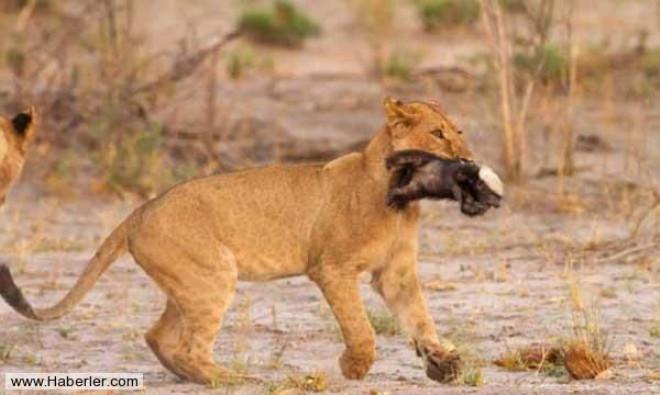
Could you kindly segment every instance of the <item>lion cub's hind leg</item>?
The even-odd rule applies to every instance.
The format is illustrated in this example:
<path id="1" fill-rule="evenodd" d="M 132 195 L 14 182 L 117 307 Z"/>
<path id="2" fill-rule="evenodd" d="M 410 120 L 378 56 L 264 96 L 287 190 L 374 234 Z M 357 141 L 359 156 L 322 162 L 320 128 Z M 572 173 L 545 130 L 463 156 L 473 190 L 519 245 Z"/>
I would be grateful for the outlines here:
<path id="1" fill-rule="evenodd" d="M 172 234 L 166 236 L 159 233 L 145 233 L 150 236 L 137 236 L 132 244 L 131 251 L 137 262 L 167 294 L 168 306 L 163 315 L 146 336 L 147 341 L 165 367 L 177 375 L 191 381 L 204 384 L 213 384 L 234 383 L 246 378 L 216 364 L 213 355 L 213 346 L 225 312 L 228 308 L 234 294 L 237 280 L 237 270 L 234 256 L 227 248 L 209 248 L 214 242 L 210 240 L 185 240 L 185 236 L 172 240 L 178 235 Z"/>
<path id="2" fill-rule="evenodd" d="M 186 374 L 181 370 L 177 369 L 173 361 L 173 353 L 175 352 L 180 341 L 181 331 L 181 317 L 175 303 L 168 299 L 166 308 L 161 317 L 147 333 L 145 337 L 146 342 L 162 364 L 169 370 L 181 378 L 186 380 Z"/>

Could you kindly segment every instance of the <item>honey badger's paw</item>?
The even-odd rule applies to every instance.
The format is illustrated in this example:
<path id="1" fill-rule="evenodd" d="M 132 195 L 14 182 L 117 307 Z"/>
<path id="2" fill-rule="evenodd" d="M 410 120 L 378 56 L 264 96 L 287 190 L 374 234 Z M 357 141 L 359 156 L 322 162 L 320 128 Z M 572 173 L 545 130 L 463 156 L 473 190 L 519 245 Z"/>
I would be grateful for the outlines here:
<path id="1" fill-rule="evenodd" d="M 462 362 L 458 353 L 454 350 L 448 351 L 440 346 L 428 346 L 415 342 L 416 351 L 418 356 L 422 358 L 426 371 L 427 377 L 435 381 L 442 383 L 451 383 L 459 376 L 462 368 Z"/>
<path id="2" fill-rule="evenodd" d="M 370 369 L 375 359 L 375 352 L 368 352 L 354 353 L 347 349 L 339 358 L 339 363 L 343 376 L 348 379 L 355 380 L 359 380 L 363 379 Z"/>

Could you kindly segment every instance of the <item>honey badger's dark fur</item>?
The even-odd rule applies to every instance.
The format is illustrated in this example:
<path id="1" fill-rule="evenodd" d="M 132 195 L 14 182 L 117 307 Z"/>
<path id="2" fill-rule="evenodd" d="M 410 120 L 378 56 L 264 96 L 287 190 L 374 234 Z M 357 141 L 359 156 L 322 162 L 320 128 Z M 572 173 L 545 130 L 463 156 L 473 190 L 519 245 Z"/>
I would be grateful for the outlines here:
<path id="1" fill-rule="evenodd" d="M 387 197 L 387 204 L 398 209 L 404 208 L 409 202 L 425 198 L 446 199 L 459 201 L 461 205 L 461 211 L 465 214 L 471 216 L 483 214 L 489 207 L 498 207 L 501 199 L 500 194 L 492 190 L 488 184 L 481 177 L 481 168 L 473 162 L 457 159 L 444 159 L 424 151 L 412 150 L 402 150 L 394 153 L 387 158 L 386 163 L 388 170 L 392 171 L 389 191 Z"/>

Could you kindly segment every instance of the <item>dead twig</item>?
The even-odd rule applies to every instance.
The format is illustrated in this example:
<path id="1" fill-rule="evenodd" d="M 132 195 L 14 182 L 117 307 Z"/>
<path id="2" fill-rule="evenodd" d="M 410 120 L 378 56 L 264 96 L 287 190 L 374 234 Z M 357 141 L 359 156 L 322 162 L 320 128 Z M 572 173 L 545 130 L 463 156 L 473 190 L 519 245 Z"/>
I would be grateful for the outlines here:
<path id="1" fill-rule="evenodd" d="M 193 54 L 178 60 L 173 64 L 170 70 L 152 81 L 138 86 L 129 91 L 129 96 L 150 91 L 168 83 L 175 83 L 194 73 L 206 58 L 220 50 L 224 46 L 242 35 L 241 30 L 235 30 L 226 34 L 214 43 L 203 49 Z"/>
<path id="2" fill-rule="evenodd" d="M 660 248 L 660 244 L 656 242 L 652 242 L 646 245 L 631 247 L 623 250 L 619 252 L 609 256 L 595 260 L 596 263 L 603 263 L 615 261 L 629 255 L 634 254 L 655 248 Z"/>
<path id="3" fill-rule="evenodd" d="M 634 239 L 636 238 L 643 223 L 645 219 L 659 208 L 660 208 L 660 188 L 657 188 L 654 192 L 654 200 L 653 204 L 642 213 L 636 222 L 632 232 L 629 239 Z"/>

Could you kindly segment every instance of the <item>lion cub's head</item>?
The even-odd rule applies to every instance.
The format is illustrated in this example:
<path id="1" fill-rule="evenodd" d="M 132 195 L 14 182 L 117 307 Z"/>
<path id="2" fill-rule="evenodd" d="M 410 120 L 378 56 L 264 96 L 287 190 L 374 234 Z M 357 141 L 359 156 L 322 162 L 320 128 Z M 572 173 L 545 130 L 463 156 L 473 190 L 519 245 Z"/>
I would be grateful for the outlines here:
<path id="1" fill-rule="evenodd" d="M 411 102 L 407 103 L 391 98 L 386 98 L 384 104 L 387 117 L 387 125 L 389 130 L 394 151 L 413 149 L 428 152 L 445 159 L 472 159 L 472 155 L 463 138 L 462 133 L 441 110 L 438 104 L 431 102 Z"/>
<path id="2" fill-rule="evenodd" d="M 20 175 L 25 160 L 27 144 L 32 138 L 36 130 L 35 113 L 34 107 L 29 110 L 18 114 L 10 120 L 0 116 L 0 206 L 3 203 L 9 190 L 12 185 Z"/>

